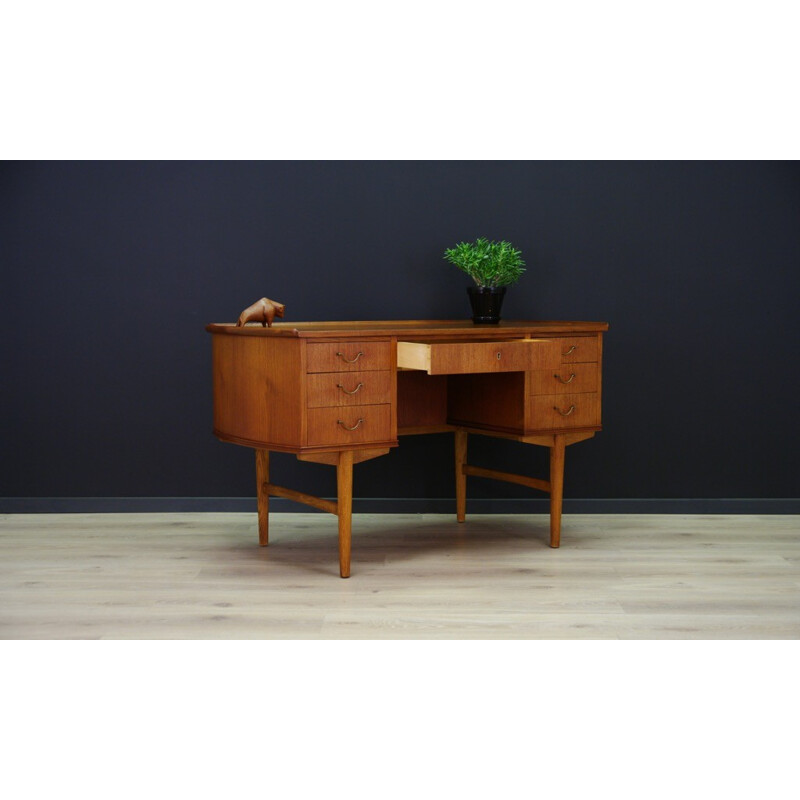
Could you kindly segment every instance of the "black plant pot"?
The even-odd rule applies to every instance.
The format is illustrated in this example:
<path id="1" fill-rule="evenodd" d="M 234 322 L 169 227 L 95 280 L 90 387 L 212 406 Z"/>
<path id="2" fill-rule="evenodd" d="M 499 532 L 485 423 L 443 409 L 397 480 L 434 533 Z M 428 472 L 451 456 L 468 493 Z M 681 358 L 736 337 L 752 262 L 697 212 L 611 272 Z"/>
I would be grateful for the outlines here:
<path id="1" fill-rule="evenodd" d="M 473 315 L 473 324 L 499 324 L 501 307 L 507 287 L 488 287 L 468 286 L 467 290 L 471 303 Z"/>

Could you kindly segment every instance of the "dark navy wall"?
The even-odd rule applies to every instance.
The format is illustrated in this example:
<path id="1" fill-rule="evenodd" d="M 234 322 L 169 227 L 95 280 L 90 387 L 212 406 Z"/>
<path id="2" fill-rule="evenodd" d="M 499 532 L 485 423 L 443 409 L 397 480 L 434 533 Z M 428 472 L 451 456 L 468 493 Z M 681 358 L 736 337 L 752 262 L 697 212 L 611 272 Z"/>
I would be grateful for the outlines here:
<path id="1" fill-rule="evenodd" d="M 800 331 L 800 165 L 783 163 L 333 162 L 201 163 L 66 163 L 0 164 L 0 256 L 3 302 L 0 497 L 238 497 L 254 495 L 253 452 L 217 441 L 211 434 L 210 338 L 202 328 L 209 321 L 232 321 L 243 307 L 265 294 L 287 304 L 286 320 L 450 318 L 468 317 L 467 278 L 441 259 L 445 246 L 479 236 L 508 239 L 523 251 L 530 269 L 506 297 L 505 318 L 606 320 L 612 325 L 605 342 L 604 432 L 568 451 L 567 498 L 797 498 L 800 494 L 797 355 Z M 392 454 L 356 469 L 357 497 L 440 498 L 453 496 L 451 440 L 443 435 L 408 439 Z M 510 442 L 474 439 L 475 462 L 534 472 L 545 469 L 545 453 Z M 277 455 L 274 479 L 325 495 L 333 493 L 333 470 Z M 529 497 L 524 488 L 476 480 L 469 485 L 473 498 Z"/>

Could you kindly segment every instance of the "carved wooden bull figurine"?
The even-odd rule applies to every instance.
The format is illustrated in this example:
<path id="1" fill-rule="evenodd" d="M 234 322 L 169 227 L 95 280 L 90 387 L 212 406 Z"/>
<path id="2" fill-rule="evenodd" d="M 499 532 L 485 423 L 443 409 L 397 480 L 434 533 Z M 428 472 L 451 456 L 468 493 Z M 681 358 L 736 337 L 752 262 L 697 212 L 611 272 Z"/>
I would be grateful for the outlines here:
<path id="1" fill-rule="evenodd" d="M 285 306 L 269 299 L 270 298 L 263 297 L 247 308 L 241 313 L 236 324 L 238 328 L 251 321 L 261 322 L 263 326 L 267 326 L 271 327 L 273 321 L 276 316 L 282 318 L 284 315 Z"/>

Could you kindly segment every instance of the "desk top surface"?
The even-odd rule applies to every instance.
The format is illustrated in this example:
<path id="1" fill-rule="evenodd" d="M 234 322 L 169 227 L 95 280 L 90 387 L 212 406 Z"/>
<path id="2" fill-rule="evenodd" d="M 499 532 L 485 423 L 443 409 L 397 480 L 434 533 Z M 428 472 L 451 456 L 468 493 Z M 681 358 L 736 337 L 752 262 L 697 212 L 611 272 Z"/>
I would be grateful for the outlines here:
<path id="1" fill-rule="evenodd" d="M 235 323 L 211 323 L 205 327 L 210 333 L 253 336 L 316 338 L 328 338 L 332 336 L 373 338 L 392 336 L 416 338 L 424 337 L 471 338 L 499 338 L 517 335 L 587 334 L 603 332 L 608 329 L 608 322 L 567 321 L 502 321 L 498 324 L 476 325 L 470 320 L 384 320 L 372 321 L 275 322 L 272 327 L 264 327 L 259 323 L 249 323 L 243 327 L 236 327 Z"/>

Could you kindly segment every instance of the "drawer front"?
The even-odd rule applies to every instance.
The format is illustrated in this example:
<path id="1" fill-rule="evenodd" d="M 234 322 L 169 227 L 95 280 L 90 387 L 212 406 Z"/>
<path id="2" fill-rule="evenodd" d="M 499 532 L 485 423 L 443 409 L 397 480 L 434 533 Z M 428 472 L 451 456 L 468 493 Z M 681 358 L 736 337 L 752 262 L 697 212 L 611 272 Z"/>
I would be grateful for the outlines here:
<path id="1" fill-rule="evenodd" d="M 596 392 L 599 387 L 599 367 L 595 362 L 585 364 L 574 364 L 560 367 L 555 369 L 534 371 L 530 372 L 530 394 L 535 395 L 566 394 L 574 394 L 588 392 Z"/>
<path id="2" fill-rule="evenodd" d="M 534 396 L 529 399 L 530 418 L 528 427 L 533 430 L 544 430 L 585 427 L 595 427 L 600 425 L 600 401 L 598 393 L 587 393 L 585 394 L 555 394 Z"/>
<path id="3" fill-rule="evenodd" d="M 345 375 L 338 373 L 318 373 L 309 375 L 307 379 L 307 404 L 309 408 L 356 405 L 370 405 L 391 403 L 392 373 L 386 370 L 380 371 L 371 371 L 351 372 Z"/>
<path id="4" fill-rule="evenodd" d="M 352 341 L 312 343 L 307 344 L 307 373 L 314 373 L 383 370 L 390 370 L 392 365 L 391 360 L 391 343 L 370 341 L 366 342 Z"/>
<path id="5" fill-rule="evenodd" d="M 383 442 L 394 438 L 391 429 L 391 404 L 322 408 L 308 408 L 308 446 L 355 444 L 370 442 Z"/>
<path id="6" fill-rule="evenodd" d="M 598 340 L 597 336 L 589 336 L 585 337 L 569 337 L 558 339 L 561 349 L 561 363 L 597 362 L 599 355 Z"/>
<path id="7" fill-rule="evenodd" d="M 426 343 L 398 342 L 398 367 L 427 371 L 429 375 L 528 371 L 536 369 L 555 368 L 561 364 L 561 345 L 559 340 L 532 339 L 528 340 L 485 342 L 458 342 Z"/>

